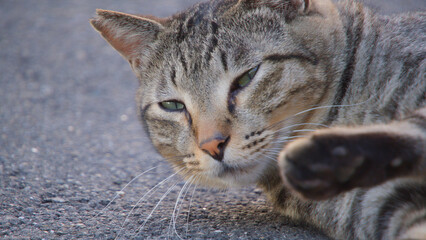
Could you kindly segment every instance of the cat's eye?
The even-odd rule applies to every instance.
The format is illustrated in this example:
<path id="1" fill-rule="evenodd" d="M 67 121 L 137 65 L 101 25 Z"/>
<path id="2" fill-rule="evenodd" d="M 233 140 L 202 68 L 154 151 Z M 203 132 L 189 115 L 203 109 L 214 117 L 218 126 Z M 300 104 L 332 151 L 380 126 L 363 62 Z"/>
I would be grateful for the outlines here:
<path id="1" fill-rule="evenodd" d="M 160 103 L 160 105 L 163 109 L 171 111 L 180 111 L 185 109 L 185 105 L 181 102 L 177 101 L 164 101 Z"/>
<path id="2" fill-rule="evenodd" d="M 235 108 L 236 102 L 236 97 L 239 92 L 245 87 L 249 85 L 250 83 L 254 78 L 260 66 L 260 65 L 257 66 L 249 70 L 239 77 L 235 79 L 231 86 L 228 101 L 228 108 L 230 112 L 233 112 Z"/>
<path id="3" fill-rule="evenodd" d="M 251 69 L 243 75 L 242 76 L 238 78 L 236 83 L 238 87 L 238 88 L 242 88 L 248 85 L 252 80 L 255 76 L 259 68 L 259 66 L 255 66 L 257 67 Z"/>

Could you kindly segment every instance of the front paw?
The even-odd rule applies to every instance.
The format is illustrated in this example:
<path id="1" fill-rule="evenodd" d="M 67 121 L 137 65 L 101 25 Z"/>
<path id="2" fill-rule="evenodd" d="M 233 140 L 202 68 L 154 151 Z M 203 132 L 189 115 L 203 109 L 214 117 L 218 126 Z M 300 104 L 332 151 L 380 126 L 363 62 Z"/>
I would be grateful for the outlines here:
<path id="1" fill-rule="evenodd" d="M 413 168 L 418 158 L 410 151 L 407 141 L 394 136 L 383 133 L 339 133 L 335 131 L 324 130 L 309 137 L 294 141 L 285 148 L 280 155 L 279 159 L 279 163 L 283 179 L 287 186 L 299 193 L 306 198 L 318 200 L 326 199 L 335 196 L 340 193 L 358 187 L 369 187 L 377 185 L 389 179 L 408 174 Z"/>

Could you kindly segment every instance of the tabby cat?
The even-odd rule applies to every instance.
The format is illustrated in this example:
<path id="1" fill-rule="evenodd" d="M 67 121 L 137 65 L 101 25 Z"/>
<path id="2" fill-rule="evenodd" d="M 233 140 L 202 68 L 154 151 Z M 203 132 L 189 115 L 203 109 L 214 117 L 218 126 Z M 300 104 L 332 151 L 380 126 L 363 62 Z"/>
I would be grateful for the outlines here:
<path id="1" fill-rule="evenodd" d="M 183 12 L 168 18 L 132 15 L 99 9 L 91 24 L 128 61 L 140 81 L 136 99 L 140 117 L 154 145 L 182 176 L 199 183 L 220 188 L 252 184 L 261 186 L 274 204 L 283 214 L 318 227 L 334 239 L 426 239 L 426 13 L 422 12 L 391 17 L 378 16 L 358 2 L 351 0 L 335 3 L 330 0 L 217 0 L 199 4 Z"/>

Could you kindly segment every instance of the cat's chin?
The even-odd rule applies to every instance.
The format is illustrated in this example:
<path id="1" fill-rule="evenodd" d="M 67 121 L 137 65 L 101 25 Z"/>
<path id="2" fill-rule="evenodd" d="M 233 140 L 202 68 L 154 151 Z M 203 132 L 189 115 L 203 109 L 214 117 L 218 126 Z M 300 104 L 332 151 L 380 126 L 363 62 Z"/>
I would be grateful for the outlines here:
<path id="1" fill-rule="evenodd" d="M 241 187 L 253 185 L 257 183 L 259 178 L 262 176 L 265 167 L 260 164 L 255 164 L 243 166 L 231 166 L 223 163 L 218 167 L 217 171 L 211 172 L 206 179 L 205 184 L 211 187 L 220 188 L 226 188 Z"/>

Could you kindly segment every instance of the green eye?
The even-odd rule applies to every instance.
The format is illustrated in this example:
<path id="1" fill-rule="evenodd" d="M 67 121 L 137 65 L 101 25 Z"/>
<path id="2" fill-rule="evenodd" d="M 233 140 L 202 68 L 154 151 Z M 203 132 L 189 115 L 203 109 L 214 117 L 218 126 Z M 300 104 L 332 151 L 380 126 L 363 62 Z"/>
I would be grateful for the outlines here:
<path id="1" fill-rule="evenodd" d="M 165 102 L 161 102 L 160 105 L 162 108 L 171 111 L 179 111 L 185 109 L 185 105 L 183 103 L 176 101 L 163 101 Z"/>
<path id="2" fill-rule="evenodd" d="M 247 86 L 255 76 L 259 68 L 259 66 L 258 66 L 254 68 L 253 68 L 246 73 L 244 75 L 237 79 L 237 83 L 239 88 L 241 88 Z"/>

